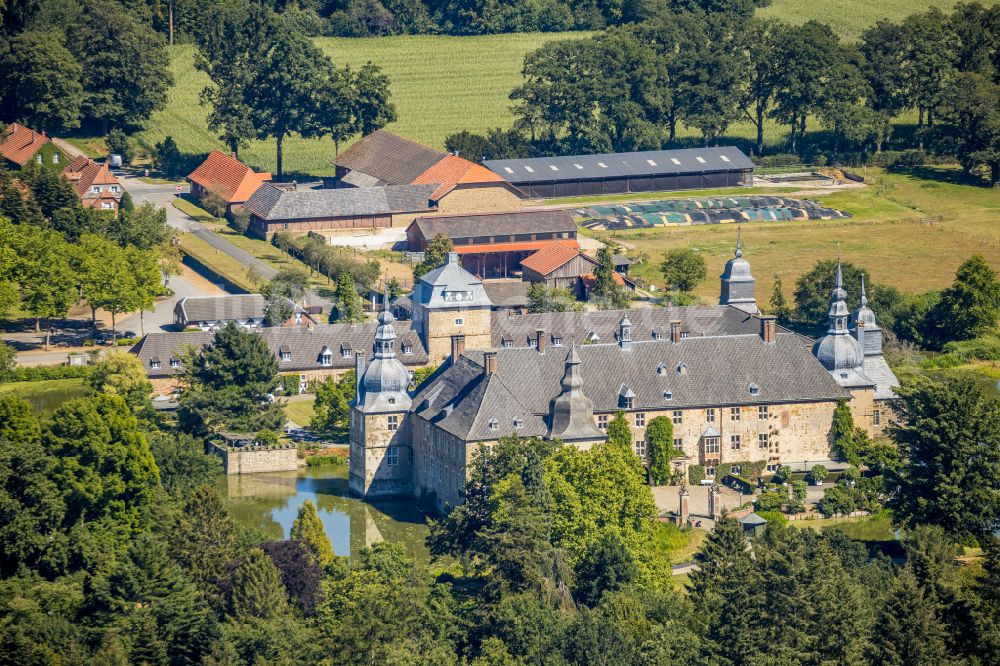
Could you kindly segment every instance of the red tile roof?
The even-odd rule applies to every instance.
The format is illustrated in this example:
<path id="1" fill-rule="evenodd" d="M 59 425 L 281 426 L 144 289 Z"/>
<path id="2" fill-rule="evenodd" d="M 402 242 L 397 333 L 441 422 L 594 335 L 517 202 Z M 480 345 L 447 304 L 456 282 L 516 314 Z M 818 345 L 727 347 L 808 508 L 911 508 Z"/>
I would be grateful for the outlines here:
<path id="1" fill-rule="evenodd" d="M 217 194 L 228 203 L 244 203 L 264 182 L 271 181 L 270 173 L 256 173 L 252 169 L 236 159 L 217 150 L 213 150 L 202 164 L 197 167 L 187 178 L 207 190 Z"/>
<path id="2" fill-rule="evenodd" d="M 581 276 L 580 276 L 584 282 L 585 285 L 588 290 L 592 288 L 596 283 L 596 278 L 594 274 L 586 274 Z M 624 279 L 618 272 L 613 272 L 613 280 L 620 286 L 626 286 L 626 283 Z"/>
<path id="3" fill-rule="evenodd" d="M 105 163 L 98 163 L 87 157 L 81 156 L 76 158 L 62 171 L 62 175 L 68 179 L 85 207 L 95 207 L 98 200 L 109 200 L 120 201 L 123 191 L 118 180 L 110 171 Z M 100 193 L 93 193 L 92 188 L 96 185 L 108 185 L 108 188 L 102 187 Z M 110 192 L 110 186 L 118 186 L 118 192 Z"/>
<path id="4" fill-rule="evenodd" d="M 460 184 L 499 183 L 506 183 L 503 178 L 482 166 L 455 155 L 448 155 L 419 175 L 411 182 L 415 184 L 440 184 L 439 188 L 432 194 L 432 199 L 438 200 Z"/>
<path id="5" fill-rule="evenodd" d="M 546 247 L 539 250 L 521 262 L 522 268 L 528 268 L 542 275 L 547 275 L 576 257 L 580 253 L 579 249 L 553 242 Z"/>
<path id="6" fill-rule="evenodd" d="M 11 123 L 7 128 L 6 136 L 0 144 L 0 153 L 4 158 L 21 166 L 25 165 L 49 140 L 43 132 L 37 132 L 17 123 Z"/>
<path id="7" fill-rule="evenodd" d="M 494 253 L 501 252 L 526 251 L 535 251 L 540 250 L 554 243 L 561 244 L 574 248 L 574 251 L 578 251 L 578 242 L 574 239 L 554 241 L 549 240 L 543 241 L 531 241 L 458 245 L 452 250 L 458 254 Z"/>

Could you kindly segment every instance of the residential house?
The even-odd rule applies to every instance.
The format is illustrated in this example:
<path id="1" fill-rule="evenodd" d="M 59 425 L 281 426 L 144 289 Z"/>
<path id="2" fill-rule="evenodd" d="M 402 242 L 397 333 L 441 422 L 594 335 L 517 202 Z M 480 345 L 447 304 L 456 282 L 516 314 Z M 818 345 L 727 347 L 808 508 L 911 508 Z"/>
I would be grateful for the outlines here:
<path id="1" fill-rule="evenodd" d="M 70 182 L 75 192 L 80 198 L 83 207 L 118 212 L 124 190 L 117 178 L 109 169 L 106 163 L 99 163 L 85 156 L 76 157 L 61 173 Z"/>
<path id="2" fill-rule="evenodd" d="M 174 313 L 174 322 L 179 329 L 199 329 L 203 331 L 213 331 L 231 322 L 250 329 L 255 329 L 264 326 L 267 301 L 261 294 L 243 294 L 216 297 L 198 298 L 184 297 L 175 304 Z M 293 316 L 281 325 L 283 327 L 316 325 L 317 321 L 307 308 L 293 304 Z"/>
<path id="3" fill-rule="evenodd" d="M 30 162 L 58 171 L 69 161 L 65 153 L 53 144 L 43 132 L 37 132 L 18 123 L 12 123 L 7 125 L 5 133 L 0 138 L 0 153 L 7 168 L 18 169 L 23 168 Z"/>

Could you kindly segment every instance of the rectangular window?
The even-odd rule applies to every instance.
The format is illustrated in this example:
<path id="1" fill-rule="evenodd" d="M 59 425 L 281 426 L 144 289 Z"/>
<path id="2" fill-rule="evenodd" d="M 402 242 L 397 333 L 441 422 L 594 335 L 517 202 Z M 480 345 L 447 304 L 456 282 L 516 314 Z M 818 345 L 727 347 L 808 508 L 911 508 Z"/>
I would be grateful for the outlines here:
<path id="1" fill-rule="evenodd" d="M 759 405 L 758 408 L 758 420 L 767 420 L 769 417 L 769 409 L 767 405 Z"/>
<path id="2" fill-rule="evenodd" d="M 709 478 L 714 478 L 716 474 L 716 468 L 714 467 L 710 467 L 706 468 L 706 476 Z"/>
<path id="3" fill-rule="evenodd" d="M 673 441 L 673 447 L 676 451 L 681 452 L 683 451 L 683 438 L 675 438 Z"/>
<path id="4" fill-rule="evenodd" d="M 341 349 L 342 357 L 349 358 L 351 357 L 351 349 L 349 348 L 343 348 Z"/>
<path id="5" fill-rule="evenodd" d="M 780 466 L 779 464 L 768 464 L 765 469 L 769 472 L 777 472 Z"/>
<path id="6" fill-rule="evenodd" d="M 719 437 L 706 437 L 704 440 L 704 450 L 705 454 L 719 454 L 721 446 Z"/>
<path id="7" fill-rule="evenodd" d="M 113 193 L 118 193 L 119 191 L 119 187 L 115 185 L 111 185 L 113 186 L 110 186 L 110 191 Z"/>
<path id="8" fill-rule="evenodd" d="M 873 426 L 879 426 L 881 418 L 880 411 L 878 408 L 873 411 Z"/>
<path id="9" fill-rule="evenodd" d="M 741 435 L 730 435 L 731 450 L 737 451 L 741 449 Z"/>
<path id="10" fill-rule="evenodd" d="M 758 435 L 758 448 L 761 450 L 767 450 L 769 445 L 769 434 L 763 433 Z"/>
<path id="11" fill-rule="evenodd" d="M 740 421 L 741 409 L 740 407 L 730 407 L 730 413 L 731 421 L 735 422 Z"/>
<path id="12" fill-rule="evenodd" d="M 388 431 L 393 432 L 397 431 L 398 429 L 399 418 L 398 415 L 388 415 L 387 427 Z"/>
<path id="13" fill-rule="evenodd" d="M 95 193 L 100 193 L 101 191 L 101 187 L 98 185 L 94 185 L 96 186 L 92 186 L 92 192 Z"/>
<path id="14" fill-rule="evenodd" d="M 681 410 L 674 410 L 672 413 L 672 421 L 674 425 L 682 425 L 683 413 Z"/>
<path id="15" fill-rule="evenodd" d="M 455 326 L 460 326 L 464 325 L 464 319 L 462 318 L 457 318 L 453 321 Z"/>
<path id="16" fill-rule="evenodd" d="M 715 423 L 716 410 L 714 408 L 706 409 L 706 421 L 710 423 Z"/>
<path id="17" fill-rule="evenodd" d="M 389 446 L 386 450 L 386 464 L 390 466 L 394 466 L 398 465 L 399 460 L 398 447 L 396 446 Z"/>
<path id="18" fill-rule="evenodd" d="M 645 427 L 645 412 L 637 412 L 635 415 L 635 427 Z"/>
<path id="19" fill-rule="evenodd" d="M 608 415 L 604 414 L 599 414 L 597 418 L 598 429 L 604 431 L 607 429 L 608 419 Z"/>
<path id="20" fill-rule="evenodd" d="M 505 348 L 512 348 L 513 344 L 512 340 L 510 339 L 504 339 L 502 342 L 502 346 Z"/>
<path id="21" fill-rule="evenodd" d="M 645 458 L 646 454 L 646 442 L 643 440 L 636 440 L 634 444 L 635 453 L 641 458 Z"/>
<path id="22" fill-rule="evenodd" d="M 622 408 L 627 409 L 633 409 L 633 398 L 629 397 L 622 397 Z"/>

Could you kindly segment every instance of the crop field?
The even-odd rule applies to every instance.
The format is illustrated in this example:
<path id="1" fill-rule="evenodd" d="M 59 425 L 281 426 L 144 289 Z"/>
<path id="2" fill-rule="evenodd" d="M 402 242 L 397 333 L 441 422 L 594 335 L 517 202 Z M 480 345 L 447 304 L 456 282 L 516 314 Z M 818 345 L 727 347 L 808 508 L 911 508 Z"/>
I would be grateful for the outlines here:
<path id="1" fill-rule="evenodd" d="M 521 70 L 525 54 L 552 40 L 586 38 L 590 32 L 526 33 L 469 37 L 441 36 L 408 36 L 365 38 L 318 38 L 316 43 L 339 65 L 359 66 L 371 60 L 383 68 L 390 78 L 398 119 L 388 129 L 419 141 L 442 148 L 446 135 L 463 130 L 481 132 L 494 127 L 509 127 L 513 121 L 508 96 L 511 90 L 522 82 Z M 169 92 L 167 107 L 153 116 L 138 137 L 147 148 L 171 134 L 183 152 L 200 153 L 223 147 L 205 122 L 206 110 L 199 102 L 199 93 L 208 83 L 207 77 L 193 69 L 194 46 L 180 44 L 174 48 L 171 68 L 176 84 Z M 777 0 L 761 14 L 799 23 L 814 18 L 830 22 L 845 38 L 853 39 L 879 18 L 899 19 L 918 9 L 910 0 L 843 0 L 823 4 L 804 0 Z M 328 140 L 291 137 L 285 142 L 285 168 L 288 173 L 331 175 L 334 145 Z M 254 141 L 240 152 L 243 159 L 255 167 L 271 170 L 275 167 L 274 140 Z M 747 122 L 731 125 L 727 136 L 751 139 L 755 129 Z M 780 146 L 787 130 L 772 123 L 767 128 L 767 143 Z M 957 0 L 929 0 L 920 6 L 938 6 L 948 11 Z M 680 126 L 679 134 L 682 138 L 696 136 L 698 132 Z M 996 4 L 999 0 L 983 0 L 985 4 Z"/>
<path id="2" fill-rule="evenodd" d="M 771 6 L 758 11 L 759 16 L 781 19 L 791 23 L 802 23 L 814 19 L 830 24 L 836 32 L 845 39 L 853 41 L 868 27 L 880 19 L 884 18 L 896 21 L 910 14 L 926 10 L 933 6 L 947 12 L 952 10 L 960 0 L 925 0 L 918 2 L 911 0 L 841 0 L 830 2 L 817 2 L 813 0 L 773 0 Z M 984 6 L 995 5 L 999 0 L 977 0 Z"/>
<path id="3" fill-rule="evenodd" d="M 827 221 L 747 223 L 742 225 L 744 252 L 756 277 L 758 301 L 766 305 L 777 274 L 781 276 L 786 296 L 791 297 L 795 279 L 810 269 L 816 261 L 840 256 L 868 270 L 874 281 L 895 285 L 904 292 L 920 292 L 949 285 L 959 264 L 972 254 L 982 253 L 992 265 L 1000 270 L 1000 198 L 994 189 L 959 184 L 957 169 L 923 168 L 907 174 L 868 171 L 871 186 L 821 195 L 803 195 L 855 215 L 852 219 Z M 736 231 L 734 224 L 681 227 L 658 227 L 644 230 L 592 233 L 599 238 L 613 240 L 647 253 L 650 261 L 630 272 L 662 287 L 664 281 L 658 269 L 666 252 L 677 247 L 694 247 L 707 259 L 708 277 L 694 292 L 709 301 L 718 300 L 718 276 L 734 250 Z"/>

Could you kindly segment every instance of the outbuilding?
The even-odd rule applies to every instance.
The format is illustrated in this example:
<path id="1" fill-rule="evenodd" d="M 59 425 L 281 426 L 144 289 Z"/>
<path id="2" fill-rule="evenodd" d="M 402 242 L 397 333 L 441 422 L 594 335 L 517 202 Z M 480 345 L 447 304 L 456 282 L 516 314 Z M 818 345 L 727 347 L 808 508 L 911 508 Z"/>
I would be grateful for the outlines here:
<path id="1" fill-rule="evenodd" d="M 754 163 L 741 151 L 734 146 L 721 147 L 515 159 L 489 160 L 484 162 L 485 166 L 533 198 L 565 197 L 730 187 L 750 184 Z"/>

